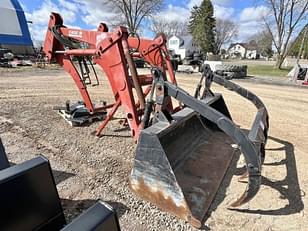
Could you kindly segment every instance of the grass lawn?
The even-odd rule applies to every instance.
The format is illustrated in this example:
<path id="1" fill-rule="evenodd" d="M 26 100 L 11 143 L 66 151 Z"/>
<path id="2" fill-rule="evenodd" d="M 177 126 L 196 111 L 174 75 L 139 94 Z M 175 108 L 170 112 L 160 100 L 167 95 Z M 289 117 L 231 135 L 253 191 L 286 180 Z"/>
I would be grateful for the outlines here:
<path id="1" fill-rule="evenodd" d="M 289 72 L 292 68 L 293 67 L 287 67 L 282 69 L 278 69 L 273 66 L 269 65 L 248 65 L 248 75 L 251 76 L 265 76 L 282 77 L 286 77 Z"/>

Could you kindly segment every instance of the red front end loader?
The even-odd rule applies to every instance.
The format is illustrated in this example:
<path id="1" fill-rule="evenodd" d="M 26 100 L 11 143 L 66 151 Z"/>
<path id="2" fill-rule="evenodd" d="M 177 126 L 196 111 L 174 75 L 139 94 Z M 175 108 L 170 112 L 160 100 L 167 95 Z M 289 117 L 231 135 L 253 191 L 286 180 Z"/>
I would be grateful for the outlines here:
<path id="1" fill-rule="evenodd" d="M 153 203 L 160 208 L 173 214 L 199 228 L 227 170 L 233 156 L 234 150 L 231 145 L 237 143 L 245 159 L 247 171 L 243 177 L 247 177 L 248 184 L 245 193 L 230 206 L 239 206 L 251 200 L 259 190 L 261 182 L 261 168 L 265 155 L 265 147 L 268 130 L 268 113 L 262 101 L 251 92 L 231 82 L 213 74 L 208 66 L 203 66 L 202 75 L 193 97 L 177 85 L 166 45 L 166 38 L 162 35 L 153 40 L 130 37 L 125 27 L 119 27 L 109 32 L 107 26 L 101 22 L 97 31 L 91 31 L 66 28 L 60 14 L 52 13 L 50 19 L 44 46 L 44 51 L 50 61 L 55 61 L 65 69 L 73 78 L 86 106 L 90 113 L 109 109 L 108 115 L 96 131 L 96 135 L 101 135 L 102 131 L 119 107 L 123 107 L 132 136 L 137 142 L 137 146 L 133 169 L 129 178 L 131 189 L 139 196 Z M 258 110 L 251 129 L 248 134 L 241 130 L 233 121 L 221 94 L 216 94 L 211 91 L 212 82 L 222 85 L 228 89 L 236 92 L 253 103 Z M 87 83 L 88 75 L 84 75 L 87 60 L 92 60 L 104 71 L 112 89 L 115 101 L 111 104 L 96 108 L 93 104 L 87 89 Z M 133 61 L 134 57 L 143 58 L 151 67 L 149 74 L 139 75 Z M 171 98 L 176 99 L 180 104 L 173 105 Z M 76 62 L 83 66 L 79 72 L 76 66 Z"/>

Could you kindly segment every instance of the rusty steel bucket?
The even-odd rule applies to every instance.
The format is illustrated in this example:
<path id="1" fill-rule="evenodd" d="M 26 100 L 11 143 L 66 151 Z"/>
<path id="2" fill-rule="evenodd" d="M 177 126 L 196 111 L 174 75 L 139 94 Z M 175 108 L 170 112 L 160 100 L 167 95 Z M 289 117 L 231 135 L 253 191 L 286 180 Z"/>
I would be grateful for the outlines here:
<path id="1" fill-rule="evenodd" d="M 146 200 L 151 202 L 161 209 L 173 214 L 190 223 L 195 227 L 200 228 L 203 219 L 221 183 L 231 161 L 233 156 L 234 150 L 231 146 L 232 142 L 231 138 L 223 132 L 216 126 L 189 108 L 185 108 L 173 115 L 174 122 L 170 123 L 161 121 L 141 131 L 138 144 L 133 168 L 130 177 L 130 187 L 137 195 Z M 219 111 L 231 119 L 229 112 L 221 95 L 218 94 L 206 101 L 207 104 Z"/>

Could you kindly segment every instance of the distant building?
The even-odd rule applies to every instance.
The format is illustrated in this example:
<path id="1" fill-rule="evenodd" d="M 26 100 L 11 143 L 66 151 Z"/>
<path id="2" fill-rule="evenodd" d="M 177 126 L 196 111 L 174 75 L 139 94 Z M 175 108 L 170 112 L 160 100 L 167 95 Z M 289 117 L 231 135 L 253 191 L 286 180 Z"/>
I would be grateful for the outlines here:
<path id="1" fill-rule="evenodd" d="M 256 59 L 260 58 L 260 54 L 259 53 L 256 45 L 247 43 L 232 43 L 229 48 L 228 51 L 229 56 L 232 58 L 241 58 L 252 59 Z"/>
<path id="2" fill-rule="evenodd" d="M 186 35 L 184 36 L 173 36 L 169 38 L 168 43 L 168 49 L 170 50 L 174 50 L 175 54 L 180 55 L 182 60 L 184 60 L 185 57 L 191 55 L 196 52 L 200 53 L 201 49 L 193 42 L 193 39 L 191 35 Z"/>
<path id="3" fill-rule="evenodd" d="M 13 53 L 18 54 L 34 54 L 33 46 L 24 12 L 19 3 L 18 0 L 0 0 L 0 48 L 6 48 L 11 49 Z"/>

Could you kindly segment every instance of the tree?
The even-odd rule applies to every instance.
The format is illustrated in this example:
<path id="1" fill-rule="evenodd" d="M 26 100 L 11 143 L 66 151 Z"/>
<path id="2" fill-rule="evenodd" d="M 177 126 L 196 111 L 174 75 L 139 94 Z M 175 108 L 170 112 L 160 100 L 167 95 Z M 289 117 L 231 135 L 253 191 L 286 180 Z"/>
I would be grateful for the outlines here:
<path id="1" fill-rule="evenodd" d="M 221 55 L 226 55 L 227 53 L 226 49 L 221 49 L 220 52 Z"/>
<path id="2" fill-rule="evenodd" d="M 202 50 L 204 54 L 211 52 L 215 53 L 215 36 L 214 32 L 215 26 L 215 20 L 213 16 L 213 6 L 210 0 L 203 0 L 200 6 L 194 6 L 191 12 L 191 14 L 189 24 L 189 32 L 192 34 L 194 42 L 198 45 L 199 45 Z"/>
<path id="3" fill-rule="evenodd" d="M 260 32 L 256 35 L 257 41 L 257 46 L 259 51 L 262 56 L 267 57 L 269 58 L 273 56 L 272 41 L 272 37 L 268 30 L 264 29 L 266 30 L 264 30 Z"/>
<path id="4" fill-rule="evenodd" d="M 265 29 L 259 32 L 258 32 L 252 36 L 251 37 L 249 44 L 250 43 L 253 41 L 255 47 L 256 46 L 261 55 L 265 57 L 269 57 L 269 58 L 273 56 L 272 43 L 272 37 L 268 30 L 265 27 Z"/>
<path id="5" fill-rule="evenodd" d="M 284 60 L 289 52 L 289 44 L 293 34 L 297 31 L 297 27 L 304 21 L 302 20 L 307 20 L 308 14 L 308 0 L 264 0 L 270 9 L 270 13 L 264 18 L 265 24 L 272 38 L 273 43 L 277 51 L 277 56 L 276 67 L 280 69 Z"/>
<path id="6" fill-rule="evenodd" d="M 150 29 L 152 31 L 156 34 L 163 33 L 165 34 L 167 38 L 171 37 L 173 35 L 187 35 L 188 33 L 188 26 L 186 21 L 182 22 L 183 21 L 169 20 L 165 19 L 167 18 L 163 18 L 153 17 L 152 22 Z"/>
<path id="7" fill-rule="evenodd" d="M 225 19 L 221 19 L 217 18 L 216 21 L 216 26 L 215 33 L 216 31 L 215 42 L 215 53 L 218 54 L 219 54 L 220 51 L 222 46 L 223 45 L 231 42 L 232 39 L 237 36 L 238 32 L 238 28 L 236 24 L 233 22 L 229 20 Z"/>
<path id="8" fill-rule="evenodd" d="M 105 0 L 105 3 L 113 6 L 115 12 L 114 13 L 119 16 L 117 24 L 123 24 L 123 23 L 127 26 L 130 33 L 135 34 L 137 33 L 143 20 L 152 16 L 161 9 L 163 1 L 161 0 L 117 0 L 109 1 Z"/>
<path id="9" fill-rule="evenodd" d="M 308 23 L 302 30 L 299 34 L 291 44 L 291 49 L 290 47 L 289 55 L 295 56 L 301 58 L 308 59 Z"/>

